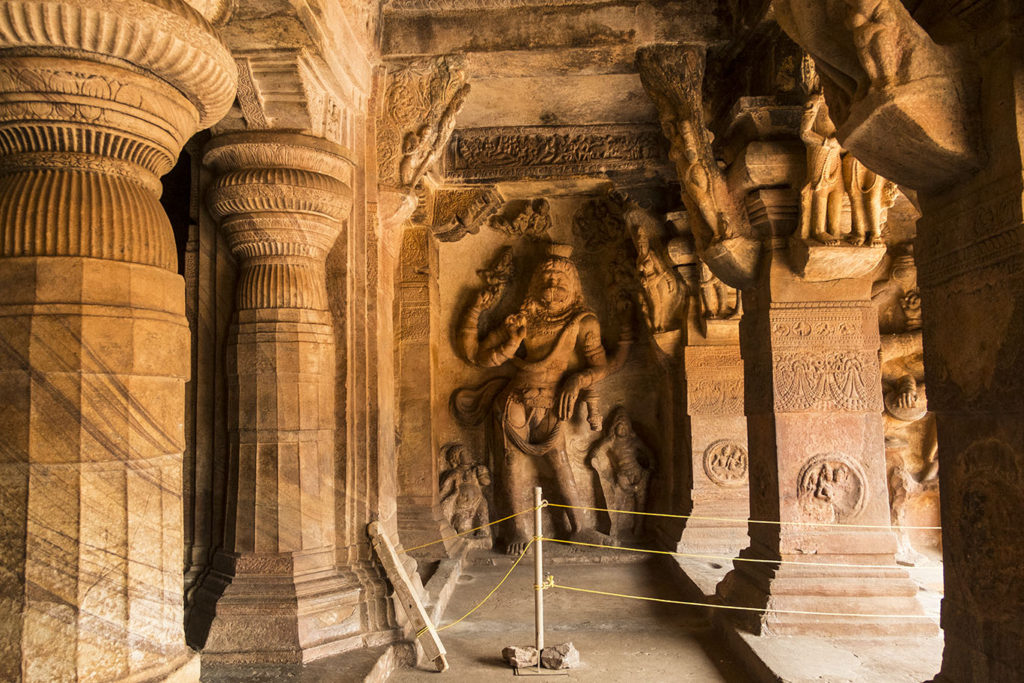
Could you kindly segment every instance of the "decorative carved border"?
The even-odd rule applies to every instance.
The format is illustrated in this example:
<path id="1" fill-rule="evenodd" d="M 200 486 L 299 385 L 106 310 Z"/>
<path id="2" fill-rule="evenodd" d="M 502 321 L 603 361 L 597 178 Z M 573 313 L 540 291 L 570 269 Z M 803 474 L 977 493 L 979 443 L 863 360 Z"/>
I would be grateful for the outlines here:
<path id="1" fill-rule="evenodd" d="M 659 128 L 655 126 L 617 125 L 595 125 L 591 126 L 540 126 L 483 128 L 455 130 L 446 152 L 445 169 L 448 179 L 459 181 L 501 180 L 597 174 L 607 171 L 639 170 L 668 164 L 666 143 Z"/>

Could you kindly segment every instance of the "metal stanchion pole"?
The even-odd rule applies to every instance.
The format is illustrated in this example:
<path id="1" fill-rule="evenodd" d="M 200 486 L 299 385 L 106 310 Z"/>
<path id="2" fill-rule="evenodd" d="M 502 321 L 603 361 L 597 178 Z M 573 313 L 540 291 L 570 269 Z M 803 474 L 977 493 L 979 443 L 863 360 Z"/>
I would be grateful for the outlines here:
<path id="1" fill-rule="evenodd" d="M 538 670 L 540 667 L 540 654 L 544 647 L 544 631 L 543 590 L 544 579 L 543 574 L 542 525 L 542 490 L 540 486 L 534 488 L 535 518 L 534 533 L 535 587 L 535 605 L 536 645 L 538 653 Z"/>

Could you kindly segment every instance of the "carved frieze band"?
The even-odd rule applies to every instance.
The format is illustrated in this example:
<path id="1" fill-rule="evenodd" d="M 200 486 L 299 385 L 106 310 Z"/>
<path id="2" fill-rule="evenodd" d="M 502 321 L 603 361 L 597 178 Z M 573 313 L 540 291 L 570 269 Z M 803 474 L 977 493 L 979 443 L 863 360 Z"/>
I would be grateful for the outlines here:
<path id="1" fill-rule="evenodd" d="M 1009 275 L 1019 272 L 1016 267 L 1024 256 L 1021 239 L 1024 228 L 1024 203 L 1021 196 L 1022 190 L 1019 177 L 1010 181 L 1001 181 L 969 195 L 952 206 L 930 209 L 922 219 L 915 256 L 918 267 L 918 281 L 922 288 L 933 287 L 974 272 L 996 266 L 1003 266 Z"/>
<path id="2" fill-rule="evenodd" d="M 772 361 L 775 412 L 828 411 L 879 412 L 883 409 L 882 403 L 881 382 L 877 350 L 808 351 L 774 353 Z"/>
<path id="3" fill-rule="evenodd" d="M 810 302 L 806 303 L 776 303 L 767 311 L 771 350 L 764 350 L 748 364 L 748 381 L 751 388 L 748 409 L 752 411 L 768 410 L 773 412 L 834 411 L 874 412 L 882 410 L 881 380 L 877 318 L 874 307 L 868 302 Z"/>
<path id="4" fill-rule="evenodd" d="M 518 178 L 582 175 L 609 170 L 629 170 L 668 164 L 665 142 L 659 129 L 653 126 L 637 126 L 597 125 L 593 126 L 545 126 L 465 129 L 454 132 L 447 150 L 445 170 L 448 178 L 456 180 L 497 180 Z"/>
<path id="5" fill-rule="evenodd" d="M 695 346 L 686 348 L 684 362 L 687 397 L 687 414 L 691 416 L 735 416 L 744 414 L 744 388 L 743 365 L 738 346 Z"/>

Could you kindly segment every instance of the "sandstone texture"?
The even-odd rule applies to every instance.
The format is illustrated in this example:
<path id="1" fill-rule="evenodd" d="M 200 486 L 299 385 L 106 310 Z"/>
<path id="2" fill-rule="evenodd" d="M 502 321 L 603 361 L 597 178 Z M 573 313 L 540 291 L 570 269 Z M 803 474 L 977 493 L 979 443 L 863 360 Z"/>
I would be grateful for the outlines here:
<path id="1" fill-rule="evenodd" d="M 720 617 L 754 637 L 939 638 L 937 619 L 921 605 L 913 570 L 943 566 L 942 669 L 936 681 L 1017 681 L 1024 677 L 1024 561 L 1017 519 L 1024 504 L 1024 280 L 1024 10 L 1008 0 L 944 2 L 885 0 L 607 0 L 12 0 L 0 14 L 0 548 L 0 681 L 195 680 L 200 665 L 293 666 L 353 652 L 413 652 L 416 635 L 370 543 L 369 524 L 393 546 L 417 599 L 440 613 L 469 556 L 507 564 L 535 540 L 533 487 L 543 487 L 542 533 L 575 561 L 599 563 L 623 547 L 667 551 L 701 566 L 701 597 L 742 609 Z M 507 661 L 579 664 L 569 643 L 542 651 L 506 647 Z"/>

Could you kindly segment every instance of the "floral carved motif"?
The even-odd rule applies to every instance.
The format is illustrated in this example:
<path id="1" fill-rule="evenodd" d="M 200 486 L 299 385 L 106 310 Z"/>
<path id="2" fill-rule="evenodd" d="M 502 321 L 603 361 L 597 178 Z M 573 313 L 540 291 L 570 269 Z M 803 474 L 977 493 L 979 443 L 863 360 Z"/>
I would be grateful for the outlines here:
<path id="1" fill-rule="evenodd" d="M 882 406 L 880 386 L 881 379 L 876 351 L 861 350 L 825 352 L 813 351 L 778 353 L 773 357 L 775 406 L 776 412 L 805 411 L 882 411 Z"/>

